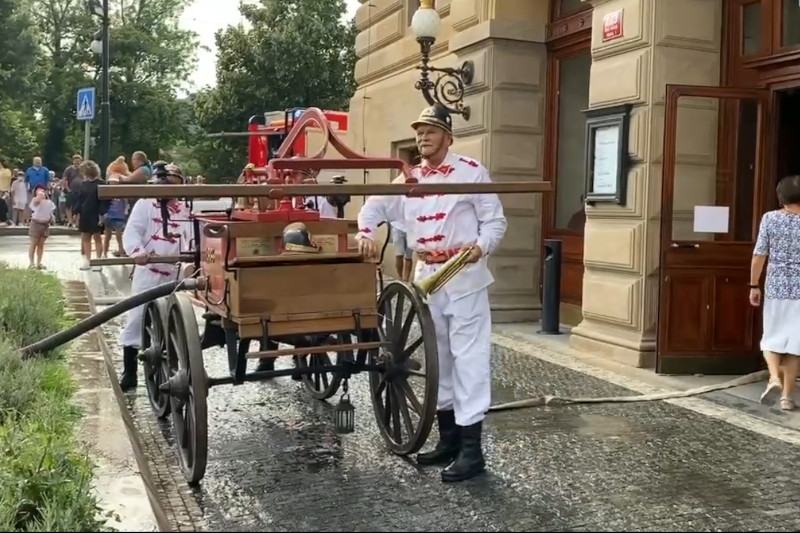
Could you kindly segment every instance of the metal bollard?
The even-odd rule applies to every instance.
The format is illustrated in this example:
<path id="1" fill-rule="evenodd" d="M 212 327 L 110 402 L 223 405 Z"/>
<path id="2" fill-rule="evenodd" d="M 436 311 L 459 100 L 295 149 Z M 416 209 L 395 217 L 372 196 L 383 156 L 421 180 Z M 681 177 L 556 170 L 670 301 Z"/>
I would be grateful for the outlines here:
<path id="1" fill-rule="evenodd" d="M 561 334 L 560 327 L 560 303 L 561 281 L 562 249 L 562 241 L 554 239 L 546 239 L 544 243 L 545 251 L 542 291 L 542 313 L 540 334 Z"/>

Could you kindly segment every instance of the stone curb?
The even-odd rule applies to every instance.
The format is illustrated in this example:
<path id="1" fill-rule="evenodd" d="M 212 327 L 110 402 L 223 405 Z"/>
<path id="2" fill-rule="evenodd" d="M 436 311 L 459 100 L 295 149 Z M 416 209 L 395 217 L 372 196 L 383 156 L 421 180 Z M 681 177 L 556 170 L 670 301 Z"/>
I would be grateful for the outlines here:
<path id="1" fill-rule="evenodd" d="M 144 453 L 141 438 L 125 402 L 124 395 L 119 385 L 117 375 L 112 363 L 107 343 L 102 333 L 98 330 L 93 332 L 98 342 L 105 364 L 111 388 L 116 399 L 121 417 L 125 426 L 141 477 L 144 484 L 156 523 L 160 531 L 178 531 L 177 527 L 173 521 L 169 519 L 158 495 L 157 485 Z M 73 315 L 80 319 L 97 312 L 91 293 L 85 283 L 81 281 L 65 281 L 65 294 L 73 310 Z"/>

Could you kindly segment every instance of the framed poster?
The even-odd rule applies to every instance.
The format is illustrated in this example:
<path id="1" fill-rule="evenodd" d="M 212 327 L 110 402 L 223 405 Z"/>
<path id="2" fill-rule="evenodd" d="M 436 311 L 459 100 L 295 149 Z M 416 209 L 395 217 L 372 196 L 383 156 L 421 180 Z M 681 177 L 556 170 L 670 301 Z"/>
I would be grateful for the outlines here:
<path id="1" fill-rule="evenodd" d="M 585 182 L 586 192 L 585 197 L 588 204 L 603 202 L 624 205 L 626 198 L 627 174 L 629 166 L 628 140 L 629 134 L 629 121 L 631 104 L 586 111 L 587 120 L 586 127 L 586 171 Z"/>

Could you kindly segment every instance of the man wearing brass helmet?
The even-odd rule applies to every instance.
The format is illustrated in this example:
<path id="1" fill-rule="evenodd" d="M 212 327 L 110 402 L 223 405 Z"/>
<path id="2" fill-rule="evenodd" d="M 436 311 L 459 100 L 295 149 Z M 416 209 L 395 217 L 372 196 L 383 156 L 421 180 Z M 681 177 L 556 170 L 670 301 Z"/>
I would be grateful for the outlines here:
<path id="1" fill-rule="evenodd" d="M 440 372 L 437 412 L 440 439 L 434 451 L 418 454 L 417 461 L 423 465 L 447 465 L 442 474 L 442 481 L 462 481 L 483 472 L 485 464 L 481 446 L 482 422 L 490 405 L 491 385 L 490 365 L 491 323 L 488 289 L 494 279 L 487 265 L 487 258 L 498 246 L 506 231 L 507 225 L 501 202 L 496 194 L 466 194 L 462 195 L 432 195 L 423 197 L 375 196 L 368 198 L 358 216 L 359 231 L 356 236 L 361 254 L 373 258 L 378 254 L 374 238 L 378 223 L 385 221 L 406 231 L 408 245 L 418 257 L 415 279 L 422 280 L 438 271 L 449 258 L 465 253 L 466 266 L 429 297 L 428 303 L 436 330 Z M 412 126 L 423 162 L 410 171 L 420 183 L 468 183 L 491 182 L 487 169 L 475 160 L 452 152 L 452 118 L 445 108 L 435 105 L 424 110 Z"/>

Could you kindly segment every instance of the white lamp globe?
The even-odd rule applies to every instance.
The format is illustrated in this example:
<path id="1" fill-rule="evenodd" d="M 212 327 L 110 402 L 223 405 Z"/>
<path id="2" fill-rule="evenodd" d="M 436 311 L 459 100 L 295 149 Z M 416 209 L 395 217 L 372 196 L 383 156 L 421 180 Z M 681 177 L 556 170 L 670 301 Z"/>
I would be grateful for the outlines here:
<path id="1" fill-rule="evenodd" d="M 438 35 L 440 24 L 440 18 L 438 12 L 433 7 L 432 0 L 421 0 L 419 9 L 414 14 L 411 25 L 413 31 L 417 38 L 424 38 L 435 39 Z"/>
<path id="2" fill-rule="evenodd" d="M 101 55 L 103 51 L 103 45 L 102 41 L 98 40 L 93 40 L 91 43 L 90 48 L 93 53 L 99 55 Z"/>

